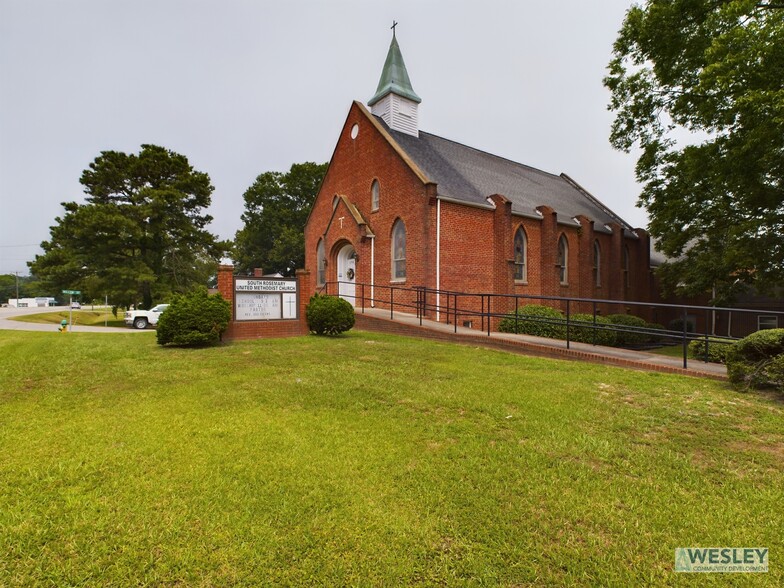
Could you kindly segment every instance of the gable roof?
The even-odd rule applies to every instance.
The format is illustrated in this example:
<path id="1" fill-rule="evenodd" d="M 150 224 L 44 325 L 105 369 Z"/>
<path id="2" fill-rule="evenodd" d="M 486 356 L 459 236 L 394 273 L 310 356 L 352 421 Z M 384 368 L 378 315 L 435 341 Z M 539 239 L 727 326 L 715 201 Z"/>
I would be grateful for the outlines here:
<path id="1" fill-rule="evenodd" d="M 372 229 L 355 204 L 350 201 L 345 195 L 336 195 L 338 202 L 337 206 L 333 207 L 332 213 L 322 235 L 327 235 L 333 222 L 337 216 L 341 201 L 342 202 L 359 229 L 362 235 L 367 237 L 374 238 L 375 236 Z"/>
<path id="2" fill-rule="evenodd" d="M 603 226 L 612 223 L 620 223 L 628 237 L 636 237 L 631 226 L 565 174 L 556 175 L 528 166 L 428 133 L 421 131 L 417 137 L 390 129 L 381 118 L 370 115 L 378 121 L 381 126 L 430 181 L 436 183 L 439 197 L 480 206 L 488 206 L 487 197 L 493 194 L 501 194 L 511 201 L 513 214 L 539 218 L 536 207 L 546 205 L 556 210 L 558 223 L 574 224 L 573 218 L 582 214 L 595 222 L 594 229 L 598 232 L 611 232 Z"/>

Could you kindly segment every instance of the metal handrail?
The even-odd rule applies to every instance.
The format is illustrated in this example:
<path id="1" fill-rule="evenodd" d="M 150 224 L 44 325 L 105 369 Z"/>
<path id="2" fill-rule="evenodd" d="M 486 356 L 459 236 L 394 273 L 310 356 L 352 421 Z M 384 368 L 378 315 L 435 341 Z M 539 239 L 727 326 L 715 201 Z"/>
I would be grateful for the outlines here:
<path id="1" fill-rule="evenodd" d="M 498 304 L 491 302 L 495 299 L 514 299 L 514 321 L 520 320 L 565 326 L 566 332 L 566 348 L 570 348 L 573 327 L 591 328 L 593 332 L 593 344 L 596 345 L 596 333 L 603 330 L 615 332 L 651 335 L 659 339 L 672 339 L 681 342 L 683 349 L 683 368 L 687 367 L 688 343 L 695 340 L 705 340 L 705 361 L 708 360 L 710 344 L 730 344 L 738 339 L 733 337 L 704 333 L 688 332 L 688 311 L 706 311 L 706 326 L 712 312 L 746 313 L 784 316 L 784 312 L 764 309 L 750 309 L 618 300 L 524 294 L 473 293 L 450 290 L 438 290 L 424 286 L 408 287 L 398 285 L 390 286 L 374 284 L 372 290 L 378 293 L 389 292 L 388 298 L 376 296 L 369 298 L 365 296 L 365 283 L 335 281 L 325 283 L 319 291 L 329 294 L 331 284 L 338 294 L 340 290 L 340 284 L 353 284 L 355 293 L 352 297 L 356 306 L 357 299 L 361 301 L 361 312 L 365 312 L 367 301 L 372 308 L 379 304 L 389 304 L 390 320 L 394 320 L 395 309 L 413 309 L 421 325 L 426 314 L 432 312 L 446 315 L 446 324 L 452 323 L 457 334 L 458 318 L 481 318 L 481 330 L 491 335 L 492 319 L 510 318 L 510 312 L 493 312 L 490 308 L 499 308 Z M 678 310 L 683 327 L 679 330 L 596 323 L 596 317 L 601 316 L 597 309 L 598 305 Z M 566 313 L 564 319 L 530 316 L 519 318 L 520 301 L 535 301 L 557 302 L 566 307 Z M 593 321 L 588 323 L 571 319 L 573 303 L 592 305 Z M 428 303 L 428 295 L 437 295 L 446 299 L 446 304 Z M 400 301 L 400 293 L 414 293 L 414 303 Z M 481 310 L 475 310 L 465 305 L 466 299 L 475 299 Z M 356 287 L 361 288 L 361 296 L 356 295 Z M 464 305 L 460 307 L 457 300 L 462 300 Z M 398 299 L 394 298 L 398 291 Z"/>

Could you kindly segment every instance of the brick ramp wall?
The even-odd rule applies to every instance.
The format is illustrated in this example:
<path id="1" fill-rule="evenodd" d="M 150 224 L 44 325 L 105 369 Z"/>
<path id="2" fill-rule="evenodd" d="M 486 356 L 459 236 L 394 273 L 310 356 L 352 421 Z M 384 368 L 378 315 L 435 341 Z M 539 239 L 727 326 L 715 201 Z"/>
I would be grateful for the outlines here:
<path id="1" fill-rule="evenodd" d="M 727 378 L 717 374 L 691 369 L 686 369 L 607 356 L 562 348 L 553 348 L 523 341 L 515 341 L 490 337 L 478 334 L 449 333 L 357 313 L 356 316 L 355 329 L 422 338 L 445 342 L 499 349 L 525 355 L 555 359 L 576 360 L 641 370 L 709 378 L 723 381 Z"/>

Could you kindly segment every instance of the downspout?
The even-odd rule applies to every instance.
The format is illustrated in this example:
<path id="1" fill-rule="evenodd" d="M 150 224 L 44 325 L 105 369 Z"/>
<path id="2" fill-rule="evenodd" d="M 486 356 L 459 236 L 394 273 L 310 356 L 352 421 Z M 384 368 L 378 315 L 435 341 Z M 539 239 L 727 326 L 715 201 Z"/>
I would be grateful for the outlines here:
<path id="1" fill-rule="evenodd" d="M 437 198 L 437 213 L 436 236 L 436 321 L 440 323 L 440 243 L 441 221 L 441 202 L 440 198 Z"/>
<path id="2" fill-rule="evenodd" d="M 375 304 L 374 286 L 375 284 L 374 279 L 375 261 L 374 263 L 375 241 L 375 237 L 371 237 L 371 274 L 370 278 L 371 280 L 370 288 L 371 286 L 371 307 L 374 308 Z"/>

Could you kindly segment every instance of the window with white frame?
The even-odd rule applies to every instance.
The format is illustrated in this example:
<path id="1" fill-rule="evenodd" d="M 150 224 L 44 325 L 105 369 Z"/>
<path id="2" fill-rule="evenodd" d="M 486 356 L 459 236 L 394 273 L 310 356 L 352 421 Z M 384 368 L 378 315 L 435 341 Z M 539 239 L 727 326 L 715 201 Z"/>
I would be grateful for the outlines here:
<path id="1" fill-rule="evenodd" d="M 778 328 L 778 317 L 775 315 L 759 315 L 758 318 L 758 330 L 774 329 Z"/>
<path id="2" fill-rule="evenodd" d="M 568 242 L 565 235 L 562 234 L 558 242 L 558 248 L 557 267 L 559 275 L 559 280 L 562 285 L 566 285 L 568 282 L 568 261 L 569 253 Z"/>
<path id="3" fill-rule="evenodd" d="M 518 228 L 515 234 L 514 241 L 514 279 L 517 281 L 527 281 L 527 240 L 525 232 L 522 226 Z"/>
<path id="4" fill-rule="evenodd" d="M 318 243 L 317 250 L 317 285 L 320 286 L 324 285 L 326 281 L 326 258 L 325 253 L 324 242 L 321 238 Z"/>
<path id="5" fill-rule="evenodd" d="M 380 197 L 380 188 L 378 180 L 374 179 L 371 186 L 371 210 L 375 211 L 379 209 Z"/>
<path id="6" fill-rule="evenodd" d="M 404 223 L 402 219 L 398 219 L 393 226 L 392 235 L 392 250 L 391 254 L 392 260 L 392 280 L 406 280 L 406 232 Z"/>

